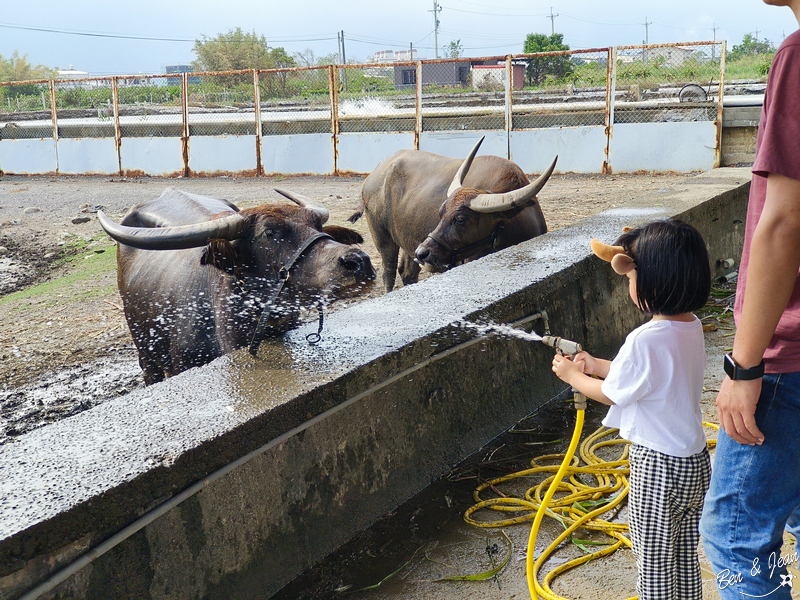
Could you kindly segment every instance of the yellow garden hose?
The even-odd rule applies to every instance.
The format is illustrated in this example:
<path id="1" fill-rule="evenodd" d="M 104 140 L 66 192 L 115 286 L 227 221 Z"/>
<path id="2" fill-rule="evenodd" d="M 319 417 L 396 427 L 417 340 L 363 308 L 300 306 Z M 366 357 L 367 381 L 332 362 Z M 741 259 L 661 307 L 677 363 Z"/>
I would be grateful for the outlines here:
<path id="1" fill-rule="evenodd" d="M 474 492 L 475 504 L 467 510 L 464 516 L 465 521 L 479 527 L 503 527 L 533 520 L 527 551 L 526 574 L 531 599 L 568 600 L 552 591 L 551 584 L 557 576 L 590 560 L 611 554 L 623 545 L 630 547 L 630 541 L 623 535 L 628 529 L 627 524 L 608 521 L 599 518 L 602 514 L 616 509 L 628 495 L 628 442 L 619 438 L 600 441 L 604 438 L 617 434 L 618 430 L 601 427 L 587 437 L 580 446 L 579 459 L 575 455 L 583 428 L 584 409 L 579 408 L 573 433 L 567 452 L 562 455 L 547 455 L 532 459 L 530 468 L 483 483 Z M 560 565 L 548 572 L 540 585 L 537 576 L 539 570 L 559 545 L 579 528 L 601 531 L 614 540 L 602 551 L 589 553 Z M 511 497 L 499 497 L 483 500 L 479 494 L 488 488 L 495 490 L 499 484 L 535 474 L 556 472 L 526 491 L 523 498 Z M 534 551 L 539 528 L 545 513 L 561 522 L 566 529 L 534 560 Z M 519 516 L 495 521 L 478 521 L 472 516 L 477 512 L 485 509 L 502 512 L 523 513 Z M 598 449 L 621 444 L 622 450 L 617 460 L 605 461 L 597 456 Z M 594 476 L 597 485 L 589 485 L 580 480 L 580 475 Z M 540 463 L 560 459 L 560 465 Z M 554 501 L 553 496 L 557 491 L 566 492 Z M 717 425 L 704 422 L 704 425 L 718 429 Z M 592 510 L 592 501 L 602 505 Z M 713 448 L 714 440 L 709 440 L 708 446 Z M 583 399 L 576 396 L 576 406 Z M 568 473 L 568 480 L 562 481 Z M 547 488 L 542 499 L 542 491 Z"/>

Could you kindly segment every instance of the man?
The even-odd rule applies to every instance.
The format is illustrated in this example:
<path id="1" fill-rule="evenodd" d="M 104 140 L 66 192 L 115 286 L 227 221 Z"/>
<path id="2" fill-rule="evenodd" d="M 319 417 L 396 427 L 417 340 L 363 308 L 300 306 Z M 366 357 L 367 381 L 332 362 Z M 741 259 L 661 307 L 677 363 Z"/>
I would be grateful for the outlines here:
<path id="1" fill-rule="evenodd" d="M 789 599 L 792 580 L 785 567 L 797 562 L 797 554 L 780 554 L 784 528 L 797 532 L 800 513 L 800 284 L 797 273 L 800 268 L 800 31 L 796 31 L 782 42 L 771 66 L 758 135 L 735 309 L 737 329 L 732 352 L 726 358 L 726 376 L 716 401 L 721 426 L 711 481 L 700 526 L 705 550 L 716 572 L 720 598 L 766 597 L 772 600 Z M 800 23 L 800 0 L 764 0 L 768 4 L 790 7 Z"/>

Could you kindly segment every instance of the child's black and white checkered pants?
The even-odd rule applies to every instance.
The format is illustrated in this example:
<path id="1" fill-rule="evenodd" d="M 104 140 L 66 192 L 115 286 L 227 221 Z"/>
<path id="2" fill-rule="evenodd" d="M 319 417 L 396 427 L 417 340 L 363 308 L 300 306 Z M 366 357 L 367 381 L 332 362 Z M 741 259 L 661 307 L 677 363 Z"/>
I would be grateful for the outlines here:
<path id="1" fill-rule="evenodd" d="M 702 580 L 697 552 L 700 537 L 698 528 L 703 506 L 704 497 L 709 485 L 711 466 L 707 448 L 695 455 L 688 457 L 675 457 L 658 452 L 637 444 L 631 444 L 629 453 L 630 469 L 628 506 L 630 535 L 638 570 L 637 589 L 639 600 L 698 600 L 702 598 Z"/>

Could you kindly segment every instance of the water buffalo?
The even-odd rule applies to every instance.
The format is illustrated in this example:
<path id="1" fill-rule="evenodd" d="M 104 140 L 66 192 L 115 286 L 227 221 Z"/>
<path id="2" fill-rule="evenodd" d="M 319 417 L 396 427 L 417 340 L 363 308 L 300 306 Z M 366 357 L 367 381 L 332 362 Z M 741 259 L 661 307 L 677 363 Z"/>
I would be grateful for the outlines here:
<path id="1" fill-rule="evenodd" d="M 362 184 L 362 208 L 349 218 L 352 223 L 365 213 L 374 242 L 384 263 L 383 281 L 387 292 L 393 289 L 398 268 L 398 256 L 402 248 L 399 271 L 404 285 L 417 282 L 421 265 L 438 272 L 532 238 L 548 231 L 545 219 L 536 197 L 555 167 L 555 159 L 545 173 L 531 183 L 518 165 L 508 160 L 493 156 L 475 157 L 483 137 L 464 161 L 422 151 L 400 150 L 382 161 Z"/>
<path id="2" fill-rule="evenodd" d="M 326 209 L 316 206 L 304 196 L 276 189 L 297 204 L 266 204 L 240 211 L 233 203 L 168 188 L 160 197 L 133 207 L 118 225 L 98 211 L 101 226 L 117 243 L 118 283 L 128 324 L 137 349 L 146 385 L 193 367 L 199 366 L 252 341 L 265 305 L 270 326 L 265 334 L 276 335 L 297 324 L 300 308 L 314 307 L 354 292 L 375 280 L 376 273 L 367 254 L 349 245 L 364 241 L 358 233 L 345 227 L 323 226 L 329 217 Z"/>

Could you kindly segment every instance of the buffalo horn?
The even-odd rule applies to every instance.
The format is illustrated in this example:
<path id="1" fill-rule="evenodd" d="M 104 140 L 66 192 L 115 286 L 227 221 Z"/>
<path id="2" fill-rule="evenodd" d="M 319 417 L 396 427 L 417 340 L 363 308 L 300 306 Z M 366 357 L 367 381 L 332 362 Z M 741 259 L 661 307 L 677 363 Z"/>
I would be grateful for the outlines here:
<path id="1" fill-rule="evenodd" d="M 120 243 L 137 248 L 147 250 L 173 250 L 197 247 L 205 245 L 212 239 L 219 238 L 231 240 L 240 238 L 247 224 L 246 219 L 236 213 L 217 219 L 200 223 L 182 226 L 160 227 L 134 227 L 117 224 L 104 215 L 101 210 L 97 214 L 99 222 L 108 235 Z"/>
<path id="2" fill-rule="evenodd" d="M 469 206 L 473 211 L 481 213 L 488 213 L 505 211 L 517 207 L 524 206 L 533 200 L 548 180 L 552 173 L 556 164 L 558 156 L 556 156 L 546 171 L 540 175 L 538 179 L 524 187 L 504 193 L 490 194 L 480 194 L 473 198 Z"/>
<path id="3" fill-rule="evenodd" d="M 448 190 L 447 198 L 450 198 L 456 191 L 462 187 L 463 181 L 471 166 L 473 160 L 485 137 L 485 135 L 477 142 L 467 157 L 463 162 L 453 179 Z"/>
<path id="4" fill-rule="evenodd" d="M 326 208 L 316 204 L 308 197 L 301 194 L 278 188 L 274 188 L 275 191 L 301 206 L 317 214 L 321 219 L 323 224 L 327 222 L 329 218 L 329 212 Z"/>

